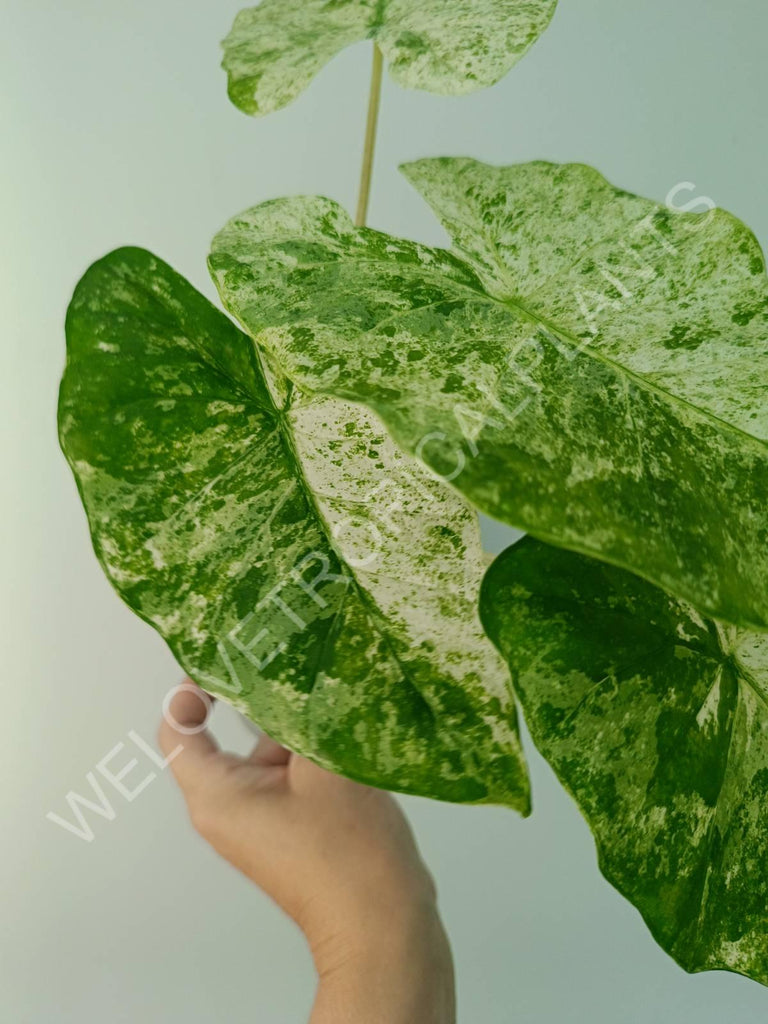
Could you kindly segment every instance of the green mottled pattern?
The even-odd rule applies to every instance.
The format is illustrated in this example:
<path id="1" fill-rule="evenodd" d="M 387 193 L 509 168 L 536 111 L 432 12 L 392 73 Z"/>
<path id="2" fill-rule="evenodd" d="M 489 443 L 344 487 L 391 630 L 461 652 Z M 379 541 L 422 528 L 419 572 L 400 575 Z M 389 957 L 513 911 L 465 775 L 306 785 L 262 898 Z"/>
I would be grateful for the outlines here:
<path id="1" fill-rule="evenodd" d="M 557 0 L 348 0 L 265 0 L 256 7 L 241 10 L 223 44 L 230 99 L 244 112 L 257 116 L 279 109 L 297 97 L 322 67 L 346 46 L 366 38 L 375 40 L 387 61 L 393 78 L 403 86 L 444 94 L 463 94 L 494 84 L 518 61 L 545 29 L 554 12 Z"/>
<path id="2" fill-rule="evenodd" d="M 267 202 L 232 219 L 214 240 L 210 265 L 225 304 L 304 388 L 368 404 L 382 418 L 400 445 L 446 476 L 482 510 L 546 540 L 635 571 L 719 619 L 760 629 L 768 628 L 768 284 L 761 249 L 746 227 L 724 211 L 687 215 L 620 191 L 587 166 L 540 163 L 496 168 L 465 159 L 435 159 L 406 166 L 406 173 L 434 205 L 456 241 L 453 253 L 354 227 L 339 205 L 318 197 Z"/>
<path id="3" fill-rule="evenodd" d="M 449 800 L 505 803 L 527 813 L 528 787 L 506 667 L 481 630 L 476 604 L 483 567 L 477 519 L 473 511 L 415 460 L 399 452 L 373 414 L 335 399 L 305 396 L 262 362 L 251 340 L 168 266 L 142 249 L 119 249 L 91 266 L 75 291 L 67 316 L 68 359 L 60 396 L 60 436 L 86 508 L 96 552 L 112 584 L 131 607 L 162 634 L 188 673 L 205 688 L 224 697 L 289 746 L 328 767 L 376 785 Z"/>
<path id="4" fill-rule="evenodd" d="M 595 836 L 601 870 L 612 884 L 639 908 L 657 941 L 688 971 L 727 968 L 768 984 L 768 636 L 706 621 L 685 604 L 623 570 L 527 538 L 498 558 L 489 569 L 481 591 L 481 613 L 486 629 L 508 661 L 533 740 L 577 802 Z"/>

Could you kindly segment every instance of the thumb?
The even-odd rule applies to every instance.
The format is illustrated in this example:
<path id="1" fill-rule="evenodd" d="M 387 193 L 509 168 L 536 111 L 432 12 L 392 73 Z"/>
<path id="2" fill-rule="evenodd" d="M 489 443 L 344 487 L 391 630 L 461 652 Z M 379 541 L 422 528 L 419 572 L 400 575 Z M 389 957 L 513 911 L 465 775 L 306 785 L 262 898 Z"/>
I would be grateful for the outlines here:
<path id="1" fill-rule="evenodd" d="M 206 727 L 213 705 L 211 698 L 190 680 L 186 679 L 167 695 L 163 707 L 163 716 L 159 730 L 158 740 L 161 751 L 169 762 L 174 775 L 185 796 L 200 788 L 204 780 L 209 776 L 211 759 L 219 753 L 219 748 Z"/>

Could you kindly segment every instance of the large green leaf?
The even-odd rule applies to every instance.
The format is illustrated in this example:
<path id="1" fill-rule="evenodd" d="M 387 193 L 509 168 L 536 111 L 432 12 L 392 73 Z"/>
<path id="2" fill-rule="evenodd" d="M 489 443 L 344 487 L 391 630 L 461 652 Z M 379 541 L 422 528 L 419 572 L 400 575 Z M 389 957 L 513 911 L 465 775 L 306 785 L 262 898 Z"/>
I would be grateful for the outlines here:
<path id="1" fill-rule="evenodd" d="M 658 942 L 689 972 L 720 968 L 741 973 L 768 984 L 768 635 L 721 626 L 628 572 L 527 538 L 501 555 L 489 569 L 481 591 L 481 614 L 487 630 L 508 661 L 533 740 L 577 802 L 596 837 L 600 866 L 606 878 L 639 908 Z"/>
<path id="2" fill-rule="evenodd" d="M 231 220 L 214 240 L 210 265 L 225 304 L 298 383 L 310 390 L 366 403 L 380 415 L 400 445 L 445 475 L 482 510 L 546 540 L 631 569 L 722 620 L 768 629 L 768 280 L 761 250 L 746 226 L 724 211 L 682 214 L 615 188 L 588 166 L 540 163 L 496 168 L 465 159 L 437 159 L 406 166 L 406 172 L 440 213 L 456 242 L 452 253 L 353 227 L 345 211 L 325 198 L 293 198 L 265 203 Z"/>
<path id="3" fill-rule="evenodd" d="M 528 811 L 528 787 L 506 667 L 481 630 L 476 605 L 483 568 L 476 514 L 413 460 L 399 453 L 382 427 L 366 410 L 327 398 L 307 398 L 263 366 L 252 342 L 173 270 L 144 250 L 117 249 L 89 269 L 76 289 L 67 317 L 68 359 L 60 396 L 60 436 L 87 511 L 95 550 L 110 581 L 130 606 L 162 634 L 185 669 L 205 688 L 231 701 L 278 739 L 334 770 L 377 785 L 455 801 L 492 801 Z"/>
<path id="4" fill-rule="evenodd" d="M 224 44 L 223 68 L 227 71 L 230 99 L 244 112 L 254 115 L 270 113 L 295 99 L 329 60 L 348 45 L 367 38 L 376 41 L 388 63 L 393 78 L 403 86 L 445 94 L 463 94 L 494 84 L 519 60 L 548 25 L 558 0 L 263 0 L 258 6 L 240 11 Z"/>

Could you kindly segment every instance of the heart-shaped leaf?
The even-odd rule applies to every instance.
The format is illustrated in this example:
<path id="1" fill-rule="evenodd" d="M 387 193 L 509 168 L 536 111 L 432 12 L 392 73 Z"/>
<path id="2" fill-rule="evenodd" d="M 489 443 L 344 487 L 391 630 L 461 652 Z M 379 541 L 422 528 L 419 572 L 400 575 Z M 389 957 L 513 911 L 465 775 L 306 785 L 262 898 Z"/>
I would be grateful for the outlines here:
<path id="1" fill-rule="evenodd" d="M 321 197 L 267 202 L 233 219 L 214 240 L 210 265 L 225 304 L 302 387 L 365 403 L 380 415 L 402 448 L 423 458 L 487 513 L 548 541 L 631 569 L 721 620 L 768 629 L 768 281 L 760 248 L 747 227 L 726 212 L 679 213 L 614 188 L 588 166 L 535 163 L 497 169 L 465 159 L 425 160 L 404 169 L 441 214 L 456 242 L 455 253 L 426 247 L 366 229 L 356 230 L 342 208 Z"/>
<path id="2" fill-rule="evenodd" d="M 747 632 L 705 620 L 686 605 L 626 571 L 526 538 L 499 557 L 488 571 L 481 591 L 481 615 L 486 629 L 508 661 L 530 731 L 537 746 L 577 802 L 595 836 L 602 872 L 641 912 L 658 942 L 689 972 L 723 968 L 768 983 L 768 634 Z"/>
<path id="3" fill-rule="evenodd" d="M 345 47 L 366 38 L 375 40 L 388 63 L 392 77 L 403 86 L 444 94 L 464 94 L 496 83 L 519 60 L 549 24 L 558 0 L 315 0 L 263 0 L 258 6 L 240 11 L 223 46 L 231 102 L 248 114 L 257 115 L 273 112 L 297 98 L 323 66 Z"/>
<path id="4" fill-rule="evenodd" d="M 90 268 L 76 289 L 67 317 L 68 359 L 60 396 L 60 436 L 87 511 L 95 550 L 109 579 L 126 602 L 161 633 L 192 678 L 236 705 L 276 738 L 330 768 L 375 785 L 449 800 L 506 803 L 527 813 L 528 788 L 506 668 L 480 627 L 476 604 L 483 569 L 477 518 L 464 502 L 393 445 L 380 423 L 364 409 L 324 397 L 308 398 L 265 367 L 251 340 L 173 270 L 144 250 L 117 249 Z"/>

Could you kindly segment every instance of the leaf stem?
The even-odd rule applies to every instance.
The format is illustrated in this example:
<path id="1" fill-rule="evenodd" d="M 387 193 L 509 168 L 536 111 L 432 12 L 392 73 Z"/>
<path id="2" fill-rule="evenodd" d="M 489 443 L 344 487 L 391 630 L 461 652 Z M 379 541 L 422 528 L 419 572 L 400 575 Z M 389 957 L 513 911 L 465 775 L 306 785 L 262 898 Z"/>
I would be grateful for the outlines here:
<path id="1" fill-rule="evenodd" d="M 383 61 L 380 49 L 374 41 L 373 48 L 373 58 L 364 146 L 355 223 L 358 228 L 366 224 L 375 146 L 380 99 Z"/>

